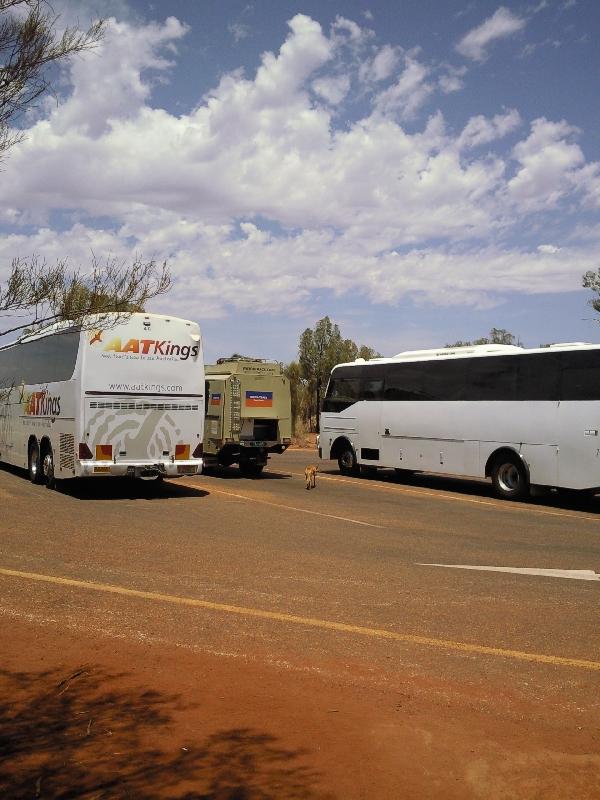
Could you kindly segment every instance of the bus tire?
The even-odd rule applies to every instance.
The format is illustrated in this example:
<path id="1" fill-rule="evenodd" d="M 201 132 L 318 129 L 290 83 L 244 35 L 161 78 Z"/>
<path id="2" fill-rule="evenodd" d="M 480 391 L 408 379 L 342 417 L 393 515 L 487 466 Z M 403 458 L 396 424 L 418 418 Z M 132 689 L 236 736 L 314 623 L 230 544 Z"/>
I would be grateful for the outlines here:
<path id="1" fill-rule="evenodd" d="M 43 481 L 48 489 L 54 489 L 56 485 L 54 467 L 53 452 L 50 444 L 46 443 L 42 452 L 43 454 L 41 463 L 42 467 Z"/>
<path id="2" fill-rule="evenodd" d="M 528 477 L 524 466 L 518 457 L 507 454 L 500 456 L 494 461 L 491 472 L 493 486 L 496 495 L 502 499 L 519 500 L 528 496 L 529 492 L 529 486 Z"/>
<path id="3" fill-rule="evenodd" d="M 344 444 L 338 455 L 338 465 L 340 473 L 344 475 L 353 475 L 357 473 L 357 464 L 355 455 L 352 447 L 348 444 Z"/>
<path id="4" fill-rule="evenodd" d="M 28 450 L 28 468 L 29 478 L 32 483 L 37 484 L 41 483 L 42 479 L 42 468 L 40 456 L 40 451 L 38 442 L 35 439 L 30 442 Z"/>

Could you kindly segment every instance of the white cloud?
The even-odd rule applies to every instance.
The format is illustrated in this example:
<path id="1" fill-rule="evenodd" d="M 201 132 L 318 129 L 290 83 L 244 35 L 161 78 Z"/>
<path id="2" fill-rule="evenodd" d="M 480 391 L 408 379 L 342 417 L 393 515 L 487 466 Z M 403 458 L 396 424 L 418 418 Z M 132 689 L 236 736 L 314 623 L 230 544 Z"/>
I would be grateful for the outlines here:
<path id="1" fill-rule="evenodd" d="M 579 168 L 584 164 L 585 158 L 579 146 L 571 140 L 578 130 L 563 121 L 557 123 L 541 118 L 533 122 L 531 132 L 528 138 L 518 143 L 513 150 L 513 156 L 519 163 L 517 173 L 507 184 L 509 198 L 523 211 L 529 212 L 553 208 L 563 198 L 573 192 L 578 186 L 582 178 Z"/>
<path id="2" fill-rule="evenodd" d="M 339 75 L 337 76 L 324 76 L 313 81 L 312 86 L 314 91 L 332 105 L 337 105 L 345 98 L 350 88 L 351 83 L 349 75 Z"/>
<path id="3" fill-rule="evenodd" d="M 555 254 L 560 252 L 561 248 L 555 245 L 549 244 L 542 244 L 537 247 L 538 252 L 545 254 Z"/>
<path id="4" fill-rule="evenodd" d="M 503 137 L 515 130 L 521 123 L 520 115 L 516 109 L 511 109 L 503 114 L 497 115 L 490 119 L 480 115 L 471 118 L 458 138 L 457 145 L 459 149 L 471 148 L 486 144 Z"/>
<path id="5" fill-rule="evenodd" d="M 535 213 L 539 240 L 554 208 L 561 203 L 600 205 L 600 165 L 587 162 L 576 140 L 578 131 L 567 123 L 536 119 L 508 154 L 492 144 L 517 130 L 522 120 L 514 108 L 489 117 L 475 115 L 455 134 L 438 110 L 422 125 L 416 116 L 435 92 L 435 68 L 418 60 L 417 54 L 382 48 L 371 52 L 372 84 L 365 83 L 365 100 L 372 100 L 372 109 L 336 128 L 334 112 L 314 95 L 334 105 L 342 102 L 364 58 L 340 62 L 339 37 L 362 37 L 348 21 L 339 21 L 329 37 L 313 19 L 297 14 L 278 53 L 264 53 L 253 77 L 239 70 L 226 74 L 191 113 L 178 116 L 151 106 L 153 76 L 168 74 L 170 61 L 163 56 L 186 33 L 183 24 L 171 18 L 160 26 L 112 22 L 101 51 L 81 57 L 70 69 L 73 90 L 65 102 L 30 127 L 26 140 L 10 152 L 0 184 L 0 217 L 10 232 L 0 242 L 0 273 L 15 255 L 41 254 L 50 260 L 67 255 L 84 266 L 92 253 L 128 258 L 134 252 L 169 261 L 176 279 L 175 290 L 160 305 L 174 311 L 197 301 L 203 316 L 224 314 L 227 309 L 303 313 L 314 294 L 354 292 L 376 303 L 395 303 L 407 296 L 441 304 L 491 305 L 504 291 L 563 291 L 579 286 L 579 275 L 598 264 L 600 237 L 591 234 L 580 242 L 561 235 L 560 259 L 547 243 L 530 250 L 516 245 L 521 230 Z M 400 69 L 387 73 L 396 53 L 401 53 Z M 54 228 L 49 222 L 58 211 L 66 222 Z M 103 229 L 93 218 L 109 219 Z"/>
<path id="6" fill-rule="evenodd" d="M 487 57 L 486 49 L 495 40 L 513 35 L 523 29 L 526 24 L 526 20 L 518 16 L 502 5 L 495 13 L 481 24 L 467 33 L 456 46 L 456 50 L 463 56 L 476 61 L 484 61 Z"/>
<path id="7" fill-rule="evenodd" d="M 438 83 L 443 93 L 448 94 L 461 90 L 464 86 L 464 82 L 463 78 L 467 71 L 466 67 L 454 68 L 456 67 L 448 67 L 446 73 L 440 76 Z"/>
<path id="8" fill-rule="evenodd" d="M 386 79 L 391 76 L 399 62 L 401 55 L 401 49 L 388 45 L 383 45 L 375 54 L 372 58 L 364 62 L 361 66 L 359 75 L 361 80 L 378 82 Z"/>
<path id="9" fill-rule="evenodd" d="M 163 25 L 150 24 L 140 28 L 111 19 L 106 35 L 96 48 L 73 60 L 71 66 L 72 93 L 67 101 L 53 113 L 51 119 L 53 131 L 60 134 L 77 130 L 95 137 L 106 131 L 110 126 L 111 121 L 135 117 L 144 107 L 151 93 L 151 82 L 142 79 L 142 74 L 149 69 L 164 73 L 173 63 L 157 53 L 166 45 L 171 45 L 186 34 L 187 27 L 171 16 Z"/>
<path id="10" fill-rule="evenodd" d="M 250 25 L 237 21 L 228 25 L 228 30 L 232 35 L 236 43 L 248 37 L 250 33 Z"/>
<path id="11" fill-rule="evenodd" d="M 374 110 L 379 114 L 398 118 L 402 120 L 413 119 L 417 112 L 427 100 L 434 90 L 433 85 L 426 80 L 430 73 L 429 68 L 410 56 L 406 56 L 404 69 L 396 82 L 392 85 L 379 93 L 374 100 Z"/>

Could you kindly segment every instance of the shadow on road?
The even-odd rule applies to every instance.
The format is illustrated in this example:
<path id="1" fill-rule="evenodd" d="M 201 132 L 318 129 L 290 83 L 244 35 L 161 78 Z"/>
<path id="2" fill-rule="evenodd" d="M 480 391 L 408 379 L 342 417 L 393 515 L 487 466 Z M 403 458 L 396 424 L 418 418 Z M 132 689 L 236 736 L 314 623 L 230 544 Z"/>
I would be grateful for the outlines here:
<path id="1" fill-rule="evenodd" d="M 258 481 L 264 481 L 288 479 L 292 477 L 289 473 L 273 471 L 270 469 L 264 471 L 258 475 L 253 476 L 245 475 L 236 467 L 224 467 L 218 466 L 205 469 L 204 474 L 208 477 L 213 477 L 225 480 Z"/>
<path id="2" fill-rule="evenodd" d="M 146 481 L 139 479 L 115 477 L 94 477 L 90 478 L 77 478 L 57 481 L 54 490 L 61 494 L 80 500 L 114 500 L 151 499 L 202 498 L 208 496 L 210 492 L 200 487 L 196 488 L 179 482 L 177 479 L 160 481 Z M 25 486 L 30 485 L 27 471 L 4 463 L 0 467 L 0 472 L 6 472 L 23 481 Z M 44 492 L 44 486 L 35 486 L 35 491 Z"/>
<path id="3" fill-rule="evenodd" d="M 451 476 L 407 471 L 400 474 L 391 469 L 377 469 L 372 472 L 365 471 L 358 476 L 348 478 L 348 480 L 383 482 L 387 484 L 439 491 L 493 499 L 497 500 L 490 482 L 482 479 L 456 478 Z M 533 496 L 522 502 L 528 505 L 583 511 L 589 514 L 600 514 L 600 496 L 571 490 L 540 489 L 541 493 Z M 340 476 L 339 469 L 334 465 L 320 469 L 323 475 Z"/>
<path id="4" fill-rule="evenodd" d="M 57 482 L 55 491 L 78 500 L 130 500 L 134 499 L 155 500 L 160 500 L 182 498 L 202 498 L 208 496 L 210 492 L 200 488 L 196 488 L 173 481 L 145 481 L 138 479 L 112 477 L 114 478 L 99 478 L 66 480 Z"/>
<path id="5" fill-rule="evenodd" d="M 67 676 L 56 671 L 21 673 L 0 670 L 1 697 L 0 706 L 0 796 L 14 800 L 37 798 L 103 800 L 110 798 L 197 800 L 274 800 L 281 797 L 291 800 L 331 800 L 331 796 L 318 790 L 319 775 L 308 766 L 306 751 L 286 749 L 271 735 L 251 729 L 226 729 L 196 742 L 183 738 L 175 728 L 177 713 L 193 711 L 195 728 L 201 726 L 202 708 L 184 704 L 180 696 L 162 694 L 140 686 L 131 688 L 127 674 L 112 674 L 86 664 Z M 189 732 L 191 725 L 183 725 L 182 730 Z"/>

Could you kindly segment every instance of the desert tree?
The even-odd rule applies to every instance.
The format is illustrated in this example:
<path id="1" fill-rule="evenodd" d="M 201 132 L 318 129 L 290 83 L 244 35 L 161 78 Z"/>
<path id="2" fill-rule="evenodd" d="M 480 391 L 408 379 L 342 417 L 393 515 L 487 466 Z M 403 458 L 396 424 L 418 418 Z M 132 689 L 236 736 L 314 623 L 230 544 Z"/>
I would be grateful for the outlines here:
<path id="1" fill-rule="evenodd" d="M 66 258 L 50 264 L 40 256 L 24 257 L 14 257 L 7 280 L 0 282 L 0 311 L 9 322 L 0 327 L 0 336 L 70 318 L 81 327 L 87 314 L 108 315 L 113 312 L 131 312 L 143 309 L 147 301 L 169 290 L 172 278 L 166 264 L 136 256 L 131 264 L 113 257 L 101 260 L 92 255 L 90 267 L 71 269 Z M 72 56 L 94 47 L 100 42 L 105 30 L 105 23 L 100 19 L 84 30 L 74 26 L 62 26 L 50 3 L 45 0 L 0 0 L 0 161 L 26 134 L 19 126 L 22 116 L 34 107 L 37 101 L 52 90 L 58 67 Z"/>
<path id="2" fill-rule="evenodd" d="M 93 256 L 91 268 L 87 271 L 77 268 L 71 269 L 66 259 L 49 265 L 41 258 L 14 259 L 9 277 L 4 286 L 0 284 L 0 311 L 8 321 L 7 327 L 0 328 L 0 337 L 66 320 L 84 328 L 91 325 L 99 327 L 108 325 L 116 313 L 130 313 L 143 310 L 148 300 L 165 293 L 171 288 L 171 274 L 166 262 L 146 261 L 138 256 L 130 264 L 113 256 L 103 261 Z M 93 320 L 85 319 L 94 314 Z"/>
<path id="3" fill-rule="evenodd" d="M 298 355 L 299 378 L 305 388 L 306 405 L 305 409 L 308 425 L 312 426 L 312 419 L 315 418 L 317 431 L 319 424 L 319 415 L 325 390 L 332 368 L 337 364 L 354 360 L 358 357 L 377 357 L 379 354 L 369 347 L 364 345 L 359 346 L 352 340 L 343 338 L 339 327 L 327 316 L 318 321 L 313 329 L 307 327 L 300 336 Z"/>
<path id="4" fill-rule="evenodd" d="M 52 89 L 52 80 L 55 75 L 54 68 L 73 55 L 95 46 L 102 37 L 105 26 L 103 20 L 97 20 L 86 31 L 73 26 L 59 30 L 59 18 L 54 12 L 50 3 L 45 0 L 0 0 L 0 160 L 7 151 L 24 137 L 24 132 L 16 126 L 24 113 L 34 107 L 37 100 Z"/>
<path id="5" fill-rule="evenodd" d="M 474 340 L 459 340 L 453 343 L 444 345 L 447 347 L 462 347 L 478 345 L 495 344 L 511 345 L 522 346 L 522 341 L 516 336 L 505 329 L 493 327 L 488 336 L 479 338 Z"/>
<path id="6" fill-rule="evenodd" d="M 582 285 L 584 288 L 592 290 L 597 296 L 589 300 L 589 304 L 593 307 L 595 311 L 600 312 L 600 267 L 597 271 L 589 270 L 582 277 Z"/>

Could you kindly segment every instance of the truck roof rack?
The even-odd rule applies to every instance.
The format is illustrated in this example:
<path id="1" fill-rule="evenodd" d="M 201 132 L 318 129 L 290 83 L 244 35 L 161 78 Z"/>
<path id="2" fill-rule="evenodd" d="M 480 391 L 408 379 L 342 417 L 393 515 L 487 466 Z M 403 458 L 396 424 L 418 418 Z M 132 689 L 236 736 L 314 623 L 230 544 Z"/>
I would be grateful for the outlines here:
<path id="1" fill-rule="evenodd" d="M 229 357 L 222 357 L 217 359 L 216 364 L 222 364 L 235 361 L 239 362 L 260 363 L 271 363 L 276 364 L 280 363 L 274 359 L 254 358 L 239 355 L 235 354 Z"/>

